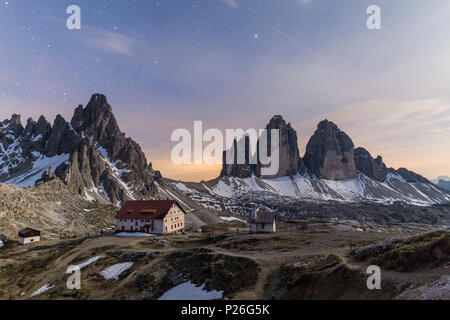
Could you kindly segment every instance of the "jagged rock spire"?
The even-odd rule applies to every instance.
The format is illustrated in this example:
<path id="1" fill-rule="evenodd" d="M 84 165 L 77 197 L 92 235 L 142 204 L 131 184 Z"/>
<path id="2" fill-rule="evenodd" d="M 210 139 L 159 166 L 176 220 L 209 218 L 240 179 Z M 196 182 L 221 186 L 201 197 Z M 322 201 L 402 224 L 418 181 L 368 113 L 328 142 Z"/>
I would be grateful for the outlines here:
<path id="1" fill-rule="evenodd" d="M 0 165 L 0 182 L 13 181 L 18 184 L 28 186 L 36 180 L 26 173 L 32 168 L 35 161 L 44 159 L 54 167 L 54 176 L 63 181 L 71 190 L 91 199 L 108 198 L 115 204 L 129 199 L 138 199 L 154 197 L 158 191 L 154 180 L 162 181 L 161 173 L 153 171 L 139 145 L 120 131 L 117 121 L 105 96 L 101 94 L 94 94 L 85 108 L 78 106 L 70 123 L 61 116 L 57 116 L 52 127 L 42 115 L 36 123 L 30 118 L 24 131 L 20 121 L 20 116 L 16 115 L 0 124 L 0 142 L 4 145 L 0 151 L 0 157 L 4 160 Z M 21 148 L 7 149 L 13 143 L 19 144 Z M 48 177 L 43 177 L 38 183 L 46 182 Z M 47 168 L 42 167 L 42 172 L 48 175 Z M 40 174 L 33 171 L 34 176 Z"/>
<path id="2" fill-rule="evenodd" d="M 271 130 L 278 129 L 280 134 L 279 139 L 279 147 L 280 165 L 278 174 L 269 177 L 261 176 L 261 165 L 258 157 L 260 144 L 258 140 L 256 154 L 250 154 L 250 148 L 249 137 L 246 137 L 240 141 L 235 141 L 233 145 L 234 149 L 235 150 L 239 144 L 245 144 L 245 154 L 246 164 L 236 164 L 237 157 L 236 152 L 234 154 L 234 164 L 230 164 L 226 163 L 226 158 L 227 150 L 224 154 L 224 163 L 221 176 L 230 176 L 242 178 L 247 178 L 253 175 L 264 178 L 271 178 L 287 176 L 294 176 L 299 173 L 304 175 L 305 171 L 305 166 L 299 154 L 297 132 L 291 127 L 290 123 L 286 123 L 286 122 L 281 115 L 275 115 L 266 126 L 268 136 L 267 143 L 267 150 L 271 151 Z M 249 160 L 251 156 L 257 159 L 256 164 L 252 164 Z"/>
<path id="3" fill-rule="evenodd" d="M 268 136 L 267 139 L 268 143 L 267 150 L 271 150 L 271 136 L 270 134 L 271 130 L 275 129 L 279 130 L 279 161 L 280 165 L 278 174 L 270 177 L 262 177 L 265 178 L 271 178 L 287 176 L 294 176 L 298 174 L 305 174 L 305 167 L 303 161 L 300 157 L 298 146 L 298 139 L 296 131 L 292 128 L 291 124 L 286 122 L 281 115 L 276 115 L 271 119 L 266 128 Z"/>
<path id="4" fill-rule="evenodd" d="M 231 150 L 223 152 L 223 167 L 220 175 L 223 177 L 227 176 L 229 177 L 248 178 L 252 177 L 255 173 L 256 169 L 256 164 L 250 164 L 250 157 L 252 156 L 250 153 L 250 140 L 248 136 L 245 136 L 244 138 L 238 141 L 235 139 Z M 245 164 L 238 164 L 238 148 L 245 148 Z M 234 159 L 232 163 L 227 163 L 227 154 L 233 151 Z"/>
<path id="5" fill-rule="evenodd" d="M 387 176 L 390 171 L 385 165 L 381 156 L 378 156 L 375 160 L 371 155 L 366 149 L 360 147 L 355 149 L 355 160 L 356 166 L 358 171 L 362 173 L 368 177 L 378 181 L 383 182 L 386 180 Z"/>

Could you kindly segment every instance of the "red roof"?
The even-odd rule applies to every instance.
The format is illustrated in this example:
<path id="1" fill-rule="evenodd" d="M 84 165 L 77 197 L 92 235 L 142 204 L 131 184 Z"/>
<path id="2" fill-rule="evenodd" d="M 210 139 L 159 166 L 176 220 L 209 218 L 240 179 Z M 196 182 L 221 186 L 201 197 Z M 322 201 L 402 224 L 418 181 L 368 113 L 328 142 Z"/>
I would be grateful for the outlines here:
<path id="1" fill-rule="evenodd" d="M 186 212 L 182 206 L 178 202 L 174 200 L 145 200 L 141 201 L 127 201 L 122 207 L 117 214 L 115 218 L 118 219 L 163 219 L 172 207 L 174 204 L 178 205 L 181 210 L 186 214 Z"/>

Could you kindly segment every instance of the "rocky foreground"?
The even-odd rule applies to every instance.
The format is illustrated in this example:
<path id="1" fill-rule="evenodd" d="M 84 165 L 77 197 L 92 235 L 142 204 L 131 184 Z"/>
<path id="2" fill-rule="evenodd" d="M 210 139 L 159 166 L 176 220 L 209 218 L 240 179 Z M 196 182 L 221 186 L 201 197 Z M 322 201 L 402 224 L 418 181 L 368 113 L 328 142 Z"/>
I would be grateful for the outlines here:
<path id="1" fill-rule="evenodd" d="M 69 191 L 61 181 L 53 181 L 34 188 L 23 188 L 11 185 L 0 184 L 0 235 L 5 239 L 16 240 L 18 231 L 28 227 L 32 227 L 42 231 L 42 238 L 47 239 L 58 239 L 84 235 L 88 233 L 93 234 L 114 230 L 116 210 L 115 206 L 94 204 Z"/>
<path id="2" fill-rule="evenodd" d="M 0 299 L 159 299 L 168 292 L 179 295 L 183 293 L 182 287 L 188 287 L 200 294 L 227 299 L 449 299 L 450 233 L 445 231 L 436 231 L 413 236 L 421 225 L 404 225 L 403 231 L 387 228 L 379 232 L 364 231 L 362 226 L 350 221 L 333 223 L 301 221 L 280 224 L 280 234 L 250 235 L 245 225 L 238 223 L 220 224 L 205 226 L 201 233 L 191 231 L 189 236 L 149 237 L 122 237 L 110 235 L 62 241 L 47 241 L 27 247 L 16 247 L 10 242 L 0 249 Z M 367 278 L 366 269 L 371 264 L 380 265 L 382 272 L 382 290 L 369 290 L 366 285 Z M 65 273 L 69 265 L 78 265 L 81 269 L 81 290 L 67 290 L 66 283 L 69 275 Z"/>

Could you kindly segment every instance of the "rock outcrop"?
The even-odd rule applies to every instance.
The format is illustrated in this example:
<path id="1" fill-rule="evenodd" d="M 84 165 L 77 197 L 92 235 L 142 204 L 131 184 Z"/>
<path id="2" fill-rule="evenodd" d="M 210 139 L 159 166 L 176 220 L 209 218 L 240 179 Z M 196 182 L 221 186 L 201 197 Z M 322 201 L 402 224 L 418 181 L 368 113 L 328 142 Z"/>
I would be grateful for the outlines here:
<path id="1" fill-rule="evenodd" d="M 234 139 L 232 150 L 224 151 L 223 156 L 223 167 L 221 173 L 221 177 L 236 177 L 244 179 L 252 177 L 253 175 L 257 173 L 258 164 L 250 164 L 250 157 L 252 157 L 250 149 L 250 137 L 246 136 L 238 142 L 238 141 Z M 237 150 L 245 150 L 245 156 L 244 163 L 238 164 L 238 154 Z M 231 152 L 233 152 L 233 160 L 231 164 L 227 160 L 227 155 Z"/>
<path id="2" fill-rule="evenodd" d="M 280 116 L 274 116 L 266 127 L 267 133 L 267 149 L 270 156 L 272 142 L 271 141 L 271 130 L 275 129 L 279 130 L 279 170 L 277 174 L 272 176 L 262 176 L 261 171 L 262 165 L 259 156 L 260 140 L 258 141 L 256 154 L 251 154 L 249 138 L 248 135 L 239 141 L 235 141 L 233 147 L 236 151 L 238 146 L 245 149 L 245 164 L 237 164 L 237 152 L 234 152 L 234 164 L 229 164 L 226 160 L 228 151 L 225 151 L 223 156 L 224 162 L 221 177 L 227 176 L 243 178 L 248 178 L 254 175 L 263 178 L 272 178 L 288 176 L 294 176 L 299 173 L 303 175 L 306 171 L 304 163 L 299 154 L 297 132 Z M 252 164 L 251 157 L 257 158 L 256 164 Z"/>
<path id="3" fill-rule="evenodd" d="M 431 182 L 427 179 L 420 175 L 405 168 L 401 168 L 397 170 L 393 168 L 388 168 L 383 161 L 382 157 L 378 156 L 375 160 L 366 149 L 360 147 L 360 148 L 355 149 L 355 161 L 357 169 L 360 172 L 372 179 L 382 182 L 386 181 L 388 174 L 396 175 L 402 177 L 406 181 L 412 183 L 423 183 L 430 184 Z"/>
<path id="4" fill-rule="evenodd" d="M 262 178 L 274 178 L 288 176 L 294 176 L 299 173 L 303 175 L 305 172 L 305 166 L 302 159 L 300 157 L 298 146 L 298 139 L 296 131 L 292 127 L 290 123 L 286 123 L 282 116 L 278 115 L 272 118 L 266 127 L 267 133 L 267 140 L 268 142 L 267 149 L 270 153 L 271 147 L 271 136 L 270 134 L 271 130 L 279 130 L 279 169 L 278 174 L 271 176 L 262 176 Z"/>
<path id="5" fill-rule="evenodd" d="M 21 125 L 20 116 L 16 115 L 0 124 L 0 182 L 12 183 L 22 186 L 32 186 L 52 180 L 54 175 L 65 183 L 69 189 L 91 200 L 98 200 L 107 199 L 114 203 L 122 202 L 128 199 L 140 199 L 153 197 L 158 193 L 155 181 L 163 181 L 160 173 L 153 170 L 151 163 L 147 162 L 145 155 L 138 144 L 121 132 L 111 108 L 105 96 L 100 94 L 94 94 L 86 107 L 79 105 L 70 123 L 58 114 L 52 127 L 42 115 L 37 122 L 29 119 L 25 128 Z M 51 165 L 54 169 L 54 174 L 49 175 L 48 170 Z"/>
<path id="6" fill-rule="evenodd" d="M 429 180 L 422 176 L 405 168 L 401 168 L 397 170 L 394 172 L 401 176 L 408 182 L 414 183 L 415 182 L 426 183 L 431 184 L 431 182 Z"/>
<path id="7" fill-rule="evenodd" d="M 375 160 L 371 155 L 366 149 L 360 147 L 360 148 L 355 149 L 355 161 L 357 170 L 362 173 L 368 177 L 378 181 L 383 182 L 386 180 L 388 173 L 392 171 L 386 167 L 381 156 L 378 156 Z"/>
<path id="8" fill-rule="evenodd" d="M 307 144 L 304 160 L 307 169 L 318 178 L 330 180 L 341 180 L 355 178 L 357 174 L 354 155 L 354 145 L 349 136 L 342 131 L 332 122 L 325 120 L 320 122 L 316 131 Z"/>

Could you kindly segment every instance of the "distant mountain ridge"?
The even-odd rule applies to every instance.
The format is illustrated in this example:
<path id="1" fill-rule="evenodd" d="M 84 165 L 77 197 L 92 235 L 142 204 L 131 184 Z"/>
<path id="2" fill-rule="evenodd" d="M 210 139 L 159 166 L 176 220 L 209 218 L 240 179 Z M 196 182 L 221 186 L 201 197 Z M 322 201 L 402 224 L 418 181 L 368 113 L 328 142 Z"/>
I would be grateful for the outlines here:
<path id="1" fill-rule="evenodd" d="M 182 194 L 205 208 L 220 208 L 231 211 L 243 201 L 271 203 L 303 201 L 331 201 L 348 202 L 369 201 L 386 203 L 401 202 L 417 205 L 431 205 L 450 201 L 450 192 L 436 186 L 420 175 L 403 168 L 396 170 L 387 167 L 379 155 L 375 160 L 365 148 L 355 148 L 350 137 L 329 120 L 322 121 L 308 143 L 304 157 L 300 157 L 297 132 L 280 116 L 275 116 L 269 122 L 266 129 L 280 129 L 280 170 L 276 176 L 262 176 L 260 164 L 250 164 L 248 160 L 249 144 L 248 138 L 235 142 L 234 146 L 244 142 L 247 151 L 246 164 L 224 164 L 220 177 L 212 181 L 196 184 L 195 193 L 181 184 L 168 186 L 159 171 L 155 171 L 138 144 L 121 131 L 106 97 L 100 94 L 94 94 L 87 105 L 76 107 L 70 123 L 58 114 L 52 126 L 42 115 L 37 122 L 29 118 L 24 128 L 18 114 L 0 123 L 0 182 L 26 187 L 40 185 L 57 179 L 62 181 L 69 190 L 92 202 L 120 204 L 126 200 L 139 199 L 167 198 L 176 199 Z"/>
<path id="2" fill-rule="evenodd" d="M 303 159 L 299 154 L 297 144 L 297 133 L 281 116 L 277 115 L 271 119 L 266 128 L 280 129 L 280 174 L 275 177 L 265 177 L 260 175 L 259 164 L 253 165 L 245 164 L 241 165 L 224 163 L 220 177 L 196 188 L 197 192 L 204 193 L 201 198 L 206 199 L 212 195 L 226 200 L 231 208 L 239 204 L 230 203 L 229 199 L 236 198 L 245 198 L 249 201 L 263 201 L 270 200 L 271 203 L 279 201 L 289 202 L 302 201 L 330 201 L 349 202 L 368 201 L 388 204 L 396 202 L 403 202 L 415 205 L 430 205 L 450 202 L 450 193 L 436 186 L 422 176 L 405 168 L 395 169 L 387 167 L 381 156 L 374 158 L 366 149 L 361 147 L 355 148 L 351 138 L 334 123 L 327 120 L 321 121 L 313 135 L 308 142 Z M 249 138 L 245 137 L 240 141 L 235 141 L 234 148 L 245 141 L 247 147 Z M 246 157 L 249 158 L 249 148 L 246 148 Z M 208 207 L 215 201 L 209 198 Z M 224 151 L 224 160 L 226 156 L 228 151 Z M 187 190 L 179 184 L 182 190 Z M 217 202 L 213 205 L 218 206 Z"/>
<path id="3" fill-rule="evenodd" d="M 437 183 L 441 180 L 447 181 L 450 181 L 450 176 L 439 176 L 436 178 L 431 180 L 431 182 L 436 183 L 434 184 L 439 184 Z"/>
<path id="4" fill-rule="evenodd" d="M 129 199 L 142 199 L 156 196 L 158 192 L 158 181 L 163 181 L 160 173 L 154 170 L 138 144 L 121 131 L 110 106 L 105 96 L 100 94 L 94 94 L 85 108 L 79 105 L 69 123 L 59 114 L 52 125 L 42 115 L 37 122 L 30 118 L 24 128 L 19 115 L 13 115 L 11 119 L 0 122 L 0 182 L 26 187 L 50 181 L 58 178 L 64 182 L 71 190 L 92 201 L 119 203 Z"/>
<path id="5" fill-rule="evenodd" d="M 275 177 L 282 177 L 308 174 L 317 178 L 337 181 L 356 178 L 359 172 L 370 178 L 382 182 L 386 180 L 388 174 L 398 175 L 409 182 L 432 183 L 424 177 L 405 168 L 396 170 L 385 165 L 381 156 L 374 159 L 366 149 L 361 147 L 355 148 L 352 139 L 333 122 L 324 119 L 318 124 L 317 129 L 307 143 L 305 155 L 301 157 L 298 149 L 297 132 L 279 115 L 272 117 L 266 129 L 280 129 L 280 167 L 279 174 Z M 248 178 L 254 175 L 262 178 L 258 170 L 259 164 L 249 168 L 249 164 L 226 164 L 226 154 L 230 151 L 225 151 L 223 169 L 220 176 Z M 235 141 L 234 148 L 241 144 L 246 143 L 246 157 L 249 158 L 248 138 L 244 137 L 241 141 Z"/>

